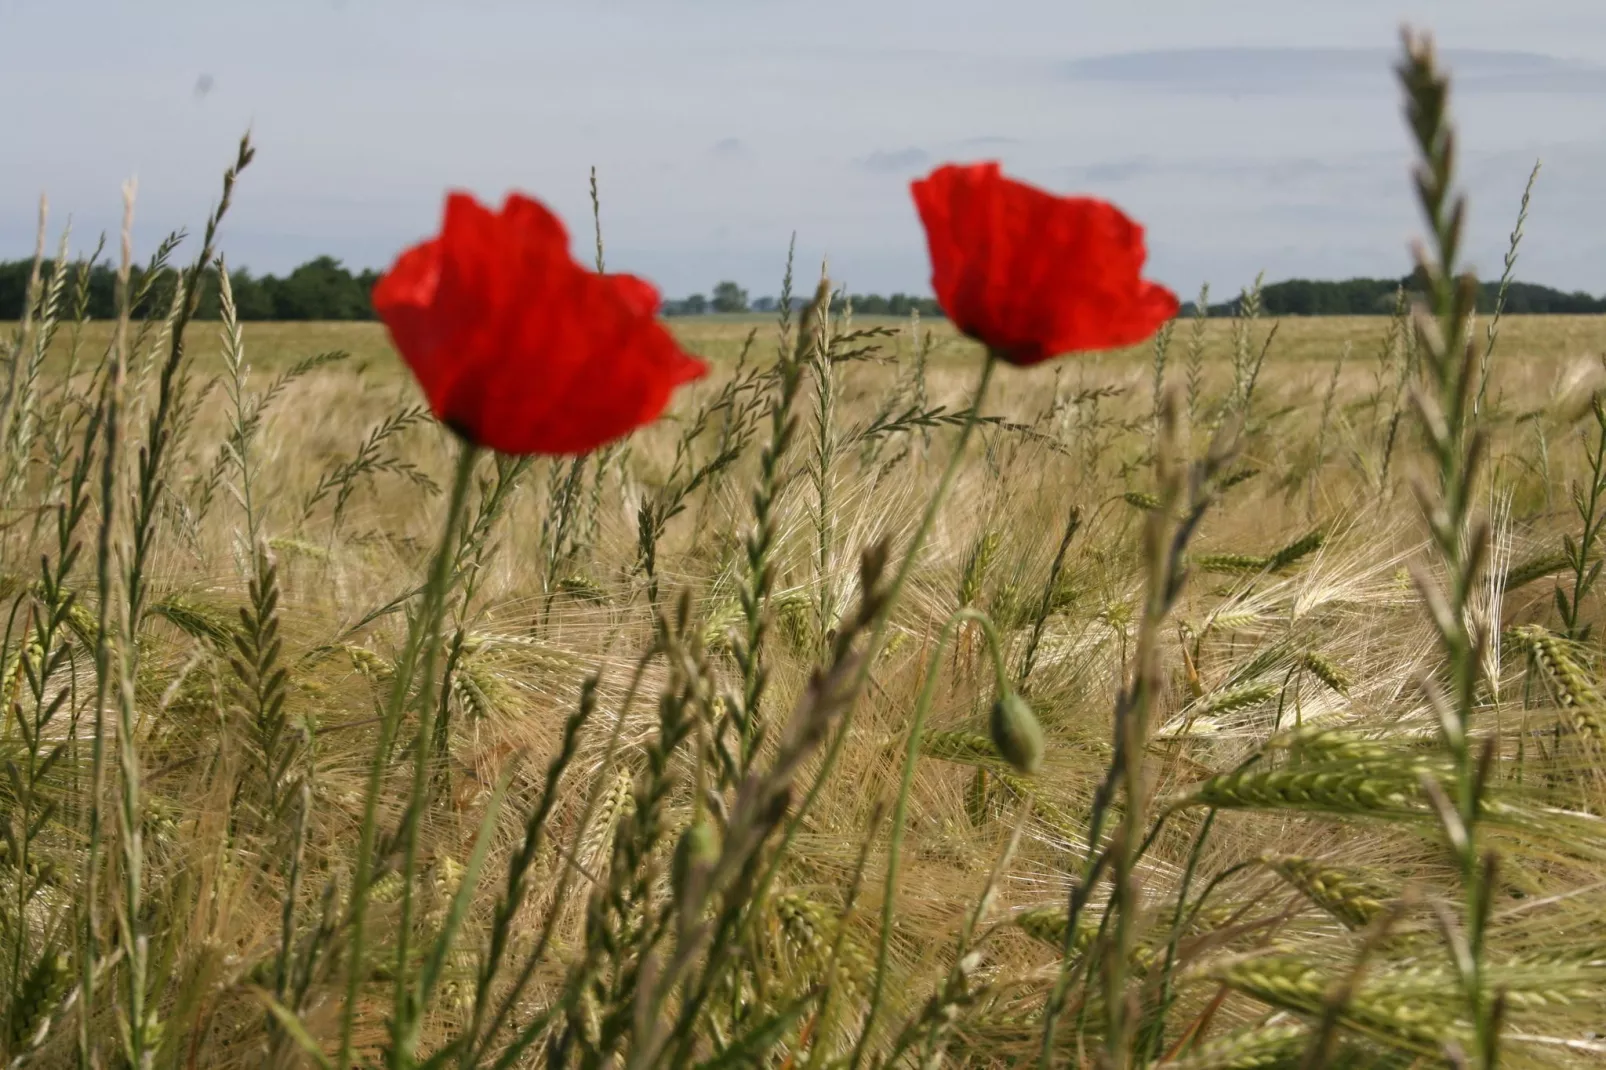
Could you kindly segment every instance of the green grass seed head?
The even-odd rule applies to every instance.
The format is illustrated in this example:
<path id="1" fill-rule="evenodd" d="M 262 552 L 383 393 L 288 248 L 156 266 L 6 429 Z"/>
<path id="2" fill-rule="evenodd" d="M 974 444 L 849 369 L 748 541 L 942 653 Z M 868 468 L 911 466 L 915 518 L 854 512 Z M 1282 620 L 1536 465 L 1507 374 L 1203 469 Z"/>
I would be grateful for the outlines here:
<path id="1" fill-rule="evenodd" d="M 1264 855 L 1261 861 L 1318 906 L 1340 920 L 1347 927 L 1354 930 L 1362 929 L 1383 913 L 1391 896 L 1374 881 L 1347 867 L 1326 863 L 1297 855 Z"/>

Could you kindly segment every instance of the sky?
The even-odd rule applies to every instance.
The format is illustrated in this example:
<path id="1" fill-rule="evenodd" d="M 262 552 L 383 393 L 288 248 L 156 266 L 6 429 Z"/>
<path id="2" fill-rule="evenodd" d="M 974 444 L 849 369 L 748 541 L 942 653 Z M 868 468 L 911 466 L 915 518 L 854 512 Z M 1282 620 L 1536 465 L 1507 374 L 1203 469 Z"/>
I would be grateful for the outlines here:
<path id="1" fill-rule="evenodd" d="M 1517 277 L 1564 288 L 1606 293 L 1606 2 L 1596 0 L 1419 0 L 1129 0 L 806 0 L 281 0 L 252 4 L 219 0 L 1 0 L 0 260 L 31 253 L 39 193 L 49 194 L 53 234 L 70 213 L 75 252 L 118 223 L 122 181 L 137 178 L 136 244 L 146 252 L 171 228 L 202 224 L 240 134 L 250 128 L 259 156 L 242 180 L 222 241 L 231 265 L 278 273 L 321 253 L 375 268 L 438 226 L 443 192 L 462 187 L 492 201 L 517 188 L 543 199 L 566 220 L 582 258 L 593 242 L 587 171 L 598 168 L 608 269 L 642 273 L 675 297 L 733 278 L 756 295 L 776 292 L 793 232 L 804 276 L 828 256 L 833 277 L 855 292 L 929 292 L 929 266 L 907 183 L 943 161 L 1000 160 L 1009 173 L 1055 191 L 1109 198 L 1147 226 L 1151 275 L 1189 296 L 1204 282 L 1230 295 L 1263 270 L 1269 278 L 1403 275 L 1419 225 L 1408 182 L 1410 158 L 1391 69 L 1403 22 L 1432 29 L 1454 77 L 1465 186 L 1472 197 L 1469 256 L 1484 277 L 1497 275 L 1523 186 L 1536 159 L 1543 159 Z"/>

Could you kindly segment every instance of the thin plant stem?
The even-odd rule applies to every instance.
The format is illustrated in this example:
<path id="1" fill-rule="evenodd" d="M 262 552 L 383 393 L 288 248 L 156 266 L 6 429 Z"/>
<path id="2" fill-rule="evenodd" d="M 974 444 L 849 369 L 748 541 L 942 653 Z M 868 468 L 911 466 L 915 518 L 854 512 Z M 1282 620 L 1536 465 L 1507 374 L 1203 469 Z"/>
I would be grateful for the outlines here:
<path id="1" fill-rule="evenodd" d="M 1490 380 L 1494 354 L 1510 285 L 1513 279 L 1520 245 L 1523 237 L 1533 191 L 1541 169 L 1542 161 L 1536 160 L 1525 185 L 1516 219 L 1508 240 L 1508 248 L 1503 261 L 1503 270 L 1498 284 L 1491 318 L 1485 332 L 1486 342 L 1480 359 L 1477 394 L 1473 409 L 1474 413 L 1482 413 Z"/>
<path id="2" fill-rule="evenodd" d="M 881 1004 L 897 899 L 899 867 L 909 800 L 925 724 L 941 679 L 940 664 L 960 625 L 968 621 L 978 624 L 984 633 L 995 672 L 995 688 L 1001 698 L 1008 687 L 999 638 L 991 620 L 984 612 L 971 608 L 964 608 L 950 615 L 929 658 L 924 684 L 918 698 L 910 728 L 899 791 L 894 809 L 887 858 L 887 867 L 876 966 L 867 1010 L 850 1065 L 853 1070 L 858 1070 L 873 1035 Z"/>
<path id="3" fill-rule="evenodd" d="M 430 637 L 437 636 L 449 584 L 456 536 L 478 449 L 467 442 L 462 444 L 448 504 L 443 537 L 432 564 L 430 576 L 422 592 L 423 601 L 394 674 L 391 692 L 373 751 L 348 911 L 349 941 L 345 1003 L 342 1009 L 339 1050 L 336 1066 L 350 1066 L 358 987 L 364 970 L 363 959 L 367 904 L 371 888 L 374 846 L 377 835 L 378 802 L 383 783 L 386 759 L 406 705 L 419 654 L 427 645 L 425 672 L 432 672 L 437 652 Z M 404 998 L 404 971 L 398 971 L 397 1002 Z M 427 777 L 427 764 L 422 774 L 415 768 L 414 797 L 420 792 L 419 776 Z M 397 960 L 400 965 L 406 941 L 402 938 Z M 426 734 L 420 734 L 419 750 L 424 750 Z M 404 821 L 416 821 L 416 815 L 411 809 Z M 425 699 L 422 709 L 430 709 L 432 701 Z"/>
<path id="4" fill-rule="evenodd" d="M 402 898 L 396 950 L 396 985 L 394 1017 L 397 1024 L 391 1050 L 391 1065 L 398 1070 L 411 1066 L 418 1039 L 417 1032 L 424 1008 L 413 1005 L 408 964 L 411 943 L 420 825 L 432 772 L 436 676 L 447 595 L 453 583 L 459 528 L 480 449 L 465 440 L 460 446 L 458 463 L 448 500 L 446 526 L 426 589 L 422 617 L 421 665 L 417 701 L 419 719 L 414 748 L 414 770 L 408 807 L 405 811 L 399 837 L 404 856 L 402 872 Z"/>

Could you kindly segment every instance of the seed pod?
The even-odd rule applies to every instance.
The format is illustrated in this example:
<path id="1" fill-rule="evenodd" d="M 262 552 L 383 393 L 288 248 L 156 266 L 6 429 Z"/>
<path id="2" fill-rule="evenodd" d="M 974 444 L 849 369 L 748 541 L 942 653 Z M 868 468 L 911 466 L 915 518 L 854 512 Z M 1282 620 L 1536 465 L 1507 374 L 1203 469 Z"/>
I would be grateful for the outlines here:
<path id="1" fill-rule="evenodd" d="M 1041 728 L 1033 712 L 1018 692 L 1010 691 L 994 702 L 991 712 L 990 725 L 992 740 L 1000 755 L 1022 773 L 1031 774 L 1036 772 L 1041 764 L 1044 752 L 1044 741 Z"/>

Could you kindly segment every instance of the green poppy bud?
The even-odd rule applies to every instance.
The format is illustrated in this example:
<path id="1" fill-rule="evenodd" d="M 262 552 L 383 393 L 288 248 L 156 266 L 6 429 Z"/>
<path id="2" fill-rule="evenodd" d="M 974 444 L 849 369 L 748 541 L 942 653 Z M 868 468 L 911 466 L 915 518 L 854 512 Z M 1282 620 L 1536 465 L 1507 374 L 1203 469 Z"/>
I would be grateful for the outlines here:
<path id="1" fill-rule="evenodd" d="M 1003 695 L 992 706 L 990 722 L 991 738 L 1000 755 L 1021 773 L 1033 774 L 1040 768 L 1044 752 L 1044 739 L 1040 725 L 1026 701 L 1016 692 L 1012 690 Z"/>
<path id="2" fill-rule="evenodd" d="M 706 819 L 700 816 L 685 829 L 676 845 L 671 862 L 671 879 L 676 898 L 682 898 L 686 895 L 689 879 L 693 873 L 710 869 L 719 858 L 719 847 L 714 829 Z"/>

